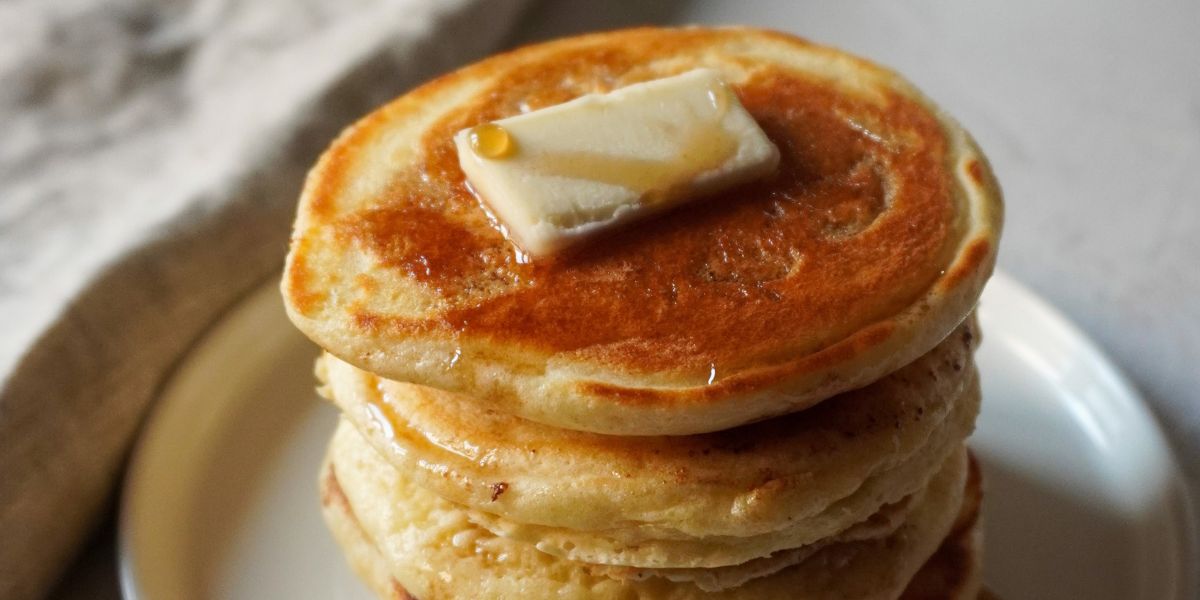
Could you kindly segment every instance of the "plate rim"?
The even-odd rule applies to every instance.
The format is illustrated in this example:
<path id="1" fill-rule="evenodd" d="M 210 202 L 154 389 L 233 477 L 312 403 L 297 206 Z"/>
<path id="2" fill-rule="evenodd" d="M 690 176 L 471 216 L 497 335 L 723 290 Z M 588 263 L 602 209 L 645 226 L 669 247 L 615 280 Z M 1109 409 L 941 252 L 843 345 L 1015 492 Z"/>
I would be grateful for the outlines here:
<path id="1" fill-rule="evenodd" d="M 1111 392 L 1106 402 L 1117 402 L 1126 415 L 1137 420 L 1133 425 L 1148 434 L 1138 441 L 1153 443 L 1153 448 L 1146 448 L 1166 470 L 1167 482 L 1161 504 L 1171 512 L 1165 520 L 1178 526 L 1172 533 L 1177 562 L 1176 578 L 1168 588 L 1175 593 L 1169 600 L 1190 600 L 1200 594 L 1200 520 L 1196 510 L 1193 483 L 1186 474 L 1169 436 L 1145 397 L 1117 362 L 1068 315 L 1030 288 L 1005 272 L 997 269 L 988 283 L 989 287 L 995 285 L 999 294 L 1018 298 L 1034 319 L 1051 324 L 1055 330 L 1045 335 L 1069 345 L 1076 356 L 1082 356 L 1088 370 L 1104 376 L 1101 384 Z"/>
<path id="2" fill-rule="evenodd" d="M 272 294 L 278 295 L 282 271 L 278 269 L 250 285 L 219 311 L 195 336 L 164 373 L 155 390 L 150 408 L 143 416 L 128 452 L 119 484 L 116 511 L 116 550 L 118 586 L 123 600 L 144 600 L 136 560 L 137 552 L 133 538 L 134 503 L 131 491 L 141 487 L 137 480 L 144 478 L 150 454 L 148 447 L 155 437 L 154 432 L 162 427 L 174 405 L 179 404 L 169 400 L 173 391 L 178 385 L 181 374 L 188 370 L 205 348 L 214 345 L 222 332 L 228 330 L 230 321 L 251 311 L 251 307 L 267 304 Z"/>

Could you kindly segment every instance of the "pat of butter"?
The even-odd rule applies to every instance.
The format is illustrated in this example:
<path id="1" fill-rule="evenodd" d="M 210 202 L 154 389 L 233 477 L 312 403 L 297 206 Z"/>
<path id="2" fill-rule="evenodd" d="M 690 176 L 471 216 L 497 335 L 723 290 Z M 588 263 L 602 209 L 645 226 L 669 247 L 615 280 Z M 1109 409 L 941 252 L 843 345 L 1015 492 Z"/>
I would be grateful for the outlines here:
<path id="1" fill-rule="evenodd" d="M 778 166 L 779 152 L 713 69 L 698 69 L 675 76 L 628 86 L 605 94 L 587 95 L 565 103 L 462 130 L 455 137 L 460 164 L 469 181 L 513 239 L 527 253 L 536 256 L 549 254 L 590 236 L 692 199 L 767 175 Z"/>

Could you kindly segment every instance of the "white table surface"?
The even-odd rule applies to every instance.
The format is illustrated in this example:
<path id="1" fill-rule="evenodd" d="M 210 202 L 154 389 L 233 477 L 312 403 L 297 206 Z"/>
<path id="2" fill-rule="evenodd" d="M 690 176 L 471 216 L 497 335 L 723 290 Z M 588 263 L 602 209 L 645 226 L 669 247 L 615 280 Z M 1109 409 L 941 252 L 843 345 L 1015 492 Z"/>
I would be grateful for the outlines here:
<path id="1" fill-rule="evenodd" d="M 1200 472 L 1200 306 L 1200 0 L 1091 1 L 1081 0 L 978 2 L 922 0 L 771 1 L 573 0 L 545 2 L 533 8 L 513 44 L 588 31 L 648 23 L 751 24 L 785 30 L 871 58 L 903 72 L 971 130 L 991 160 L 1006 193 L 1007 213 L 1000 265 L 1065 312 L 1110 353 L 1148 398 L 1194 482 Z M 58 598 L 117 598 L 110 534 L 102 534 L 64 583 Z"/>

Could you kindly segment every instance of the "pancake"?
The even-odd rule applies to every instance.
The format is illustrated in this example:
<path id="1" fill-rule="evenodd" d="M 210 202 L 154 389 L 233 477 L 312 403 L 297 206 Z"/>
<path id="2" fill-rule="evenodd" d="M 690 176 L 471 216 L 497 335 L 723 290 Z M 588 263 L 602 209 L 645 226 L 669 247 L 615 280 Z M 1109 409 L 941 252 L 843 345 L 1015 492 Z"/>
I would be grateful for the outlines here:
<path id="1" fill-rule="evenodd" d="M 788 568 L 719 592 L 706 593 L 693 584 L 654 577 L 634 581 L 613 579 L 585 564 L 553 557 L 536 550 L 532 545 L 498 537 L 472 524 L 462 509 L 415 485 L 379 457 L 350 426 L 343 424 L 335 435 L 322 479 L 325 514 L 331 528 L 353 561 L 372 554 L 362 547 L 375 547 L 374 566 L 351 563 L 359 573 L 370 579 L 386 569 L 398 585 L 376 579 L 371 582 L 382 597 L 395 597 L 399 588 L 423 600 L 446 598 L 674 598 L 785 598 L 801 600 L 823 598 L 896 598 L 950 530 L 961 505 L 967 468 L 965 451 L 952 458 L 928 486 L 904 523 L 893 534 L 879 539 L 828 545 Z"/>
<path id="2" fill-rule="evenodd" d="M 282 286 L 289 317 L 311 339 L 346 362 L 384 377 L 452 391 L 491 408 L 559 427 L 620 435 L 679 435 L 716 431 L 806 408 L 841 392 L 861 387 L 927 353 L 965 319 L 993 267 L 1002 211 L 999 190 L 984 157 L 965 131 L 898 75 L 859 58 L 778 33 L 754 29 L 646 28 L 577 37 L 515 50 L 443 76 L 389 103 L 345 131 L 312 169 L 301 198 Z M 450 136 L 463 127 L 702 66 L 717 70 L 782 153 L 775 176 L 694 202 L 551 259 L 525 262 L 493 224 L 464 181 Z"/>
<path id="3" fill-rule="evenodd" d="M 972 320 L 931 352 L 880 381 L 802 412 L 724 432 L 672 437 L 617 437 L 554 428 L 495 411 L 484 410 L 452 393 L 380 379 L 332 357 L 322 359 L 318 375 L 329 383 L 324 389 L 383 457 L 418 483 L 453 502 L 474 509 L 472 520 L 492 531 L 536 543 L 545 552 L 584 562 L 649 567 L 711 567 L 741 563 L 776 551 L 810 544 L 841 532 L 920 489 L 971 432 L 979 407 L 978 381 L 970 356 L 977 338 Z"/>
<path id="4" fill-rule="evenodd" d="M 802 562 L 830 545 L 884 538 L 896 532 L 910 514 L 913 507 L 923 499 L 922 490 L 893 504 L 886 505 L 868 519 L 830 537 L 799 547 L 784 549 L 737 564 L 708 568 L 648 568 L 589 564 L 592 572 L 620 580 L 639 580 L 655 577 L 660 577 L 675 582 L 690 582 L 703 591 L 713 592 L 737 587 L 751 580 L 771 575 Z"/>
<path id="5" fill-rule="evenodd" d="M 972 456 L 965 496 L 958 518 L 949 534 L 938 549 L 918 571 L 901 595 L 900 600 L 969 600 L 995 598 L 981 588 L 982 553 L 980 508 L 982 497 L 982 488 L 977 464 Z M 371 587 L 379 598 L 390 600 L 415 600 L 390 574 L 386 563 L 357 521 L 332 469 L 326 463 L 321 479 L 323 514 L 352 567 L 361 579 Z"/>
<path id="6" fill-rule="evenodd" d="M 970 462 L 966 490 L 958 517 L 950 533 L 935 553 L 911 581 L 900 600 L 984 600 L 994 597 L 982 590 L 982 508 L 983 492 L 982 477 L 978 463 L 972 455 Z"/>
<path id="7" fill-rule="evenodd" d="M 850 496 L 835 501 L 819 514 L 808 518 L 797 517 L 798 524 L 752 536 L 716 536 L 685 538 L 672 531 L 673 537 L 657 538 L 652 535 L 661 528 L 646 524 L 638 524 L 631 528 L 617 526 L 597 531 L 582 531 L 558 527 L 546 527 L 513 521 L 478 510 L 469 511 L 470 520 L 497 534 L 534 544 L 543 552 L 583 562 L 646 568 L 684 569 L 709 568 L 735 565 L 801 546 L 805 547 L 831 540 L 850 541 L 875 537 L 880 527 L 862 527 L 883 512 L 906 514 L 908 497 L 903 490 L 918 491 L 925 486 L 947 458 L 961 448 L 962 439 L 947 438 L 938 441 L 935 448 L 903 463 L 881 475 L 868 480 Z"/>

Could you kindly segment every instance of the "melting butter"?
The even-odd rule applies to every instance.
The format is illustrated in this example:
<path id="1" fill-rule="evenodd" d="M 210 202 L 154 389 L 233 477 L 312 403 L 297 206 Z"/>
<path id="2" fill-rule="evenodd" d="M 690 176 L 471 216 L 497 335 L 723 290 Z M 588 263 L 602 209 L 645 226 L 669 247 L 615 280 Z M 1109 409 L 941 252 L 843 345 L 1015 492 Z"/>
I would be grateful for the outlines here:
<path id="1" fill-rule="evenodd" d="M 698 69 L 680 75 L 629 86 L 603 95 L 588 95 L 569 102 L 460 131 L 455 137 L 460 163 L 474 189 L 510 236 L 524 251 L 536 257 L 549 254 L 601 232 L 686 201 L 766 175 L 777 167 L 778 151 L 714 70 Z"/>

